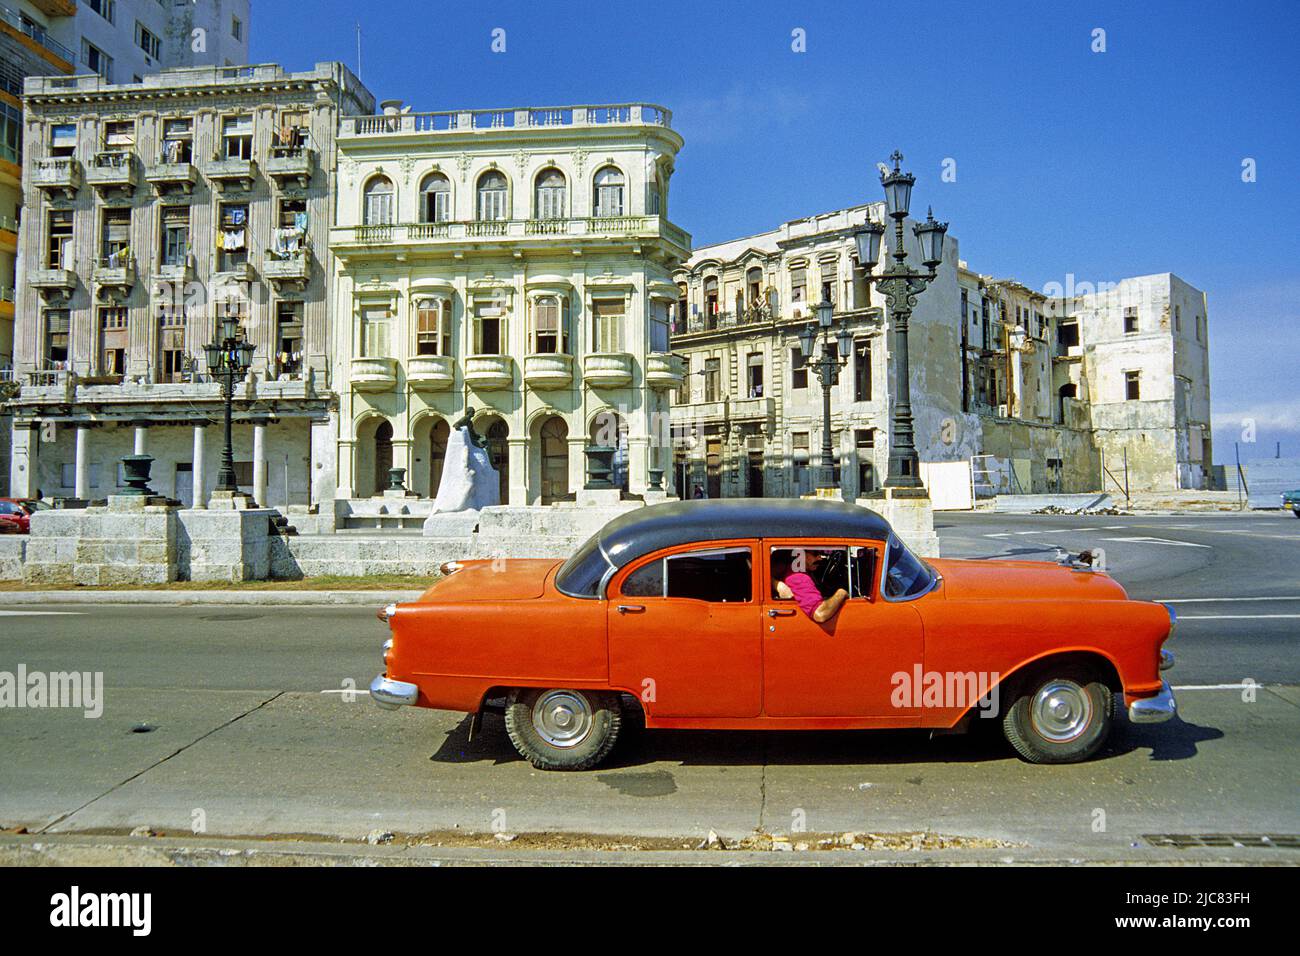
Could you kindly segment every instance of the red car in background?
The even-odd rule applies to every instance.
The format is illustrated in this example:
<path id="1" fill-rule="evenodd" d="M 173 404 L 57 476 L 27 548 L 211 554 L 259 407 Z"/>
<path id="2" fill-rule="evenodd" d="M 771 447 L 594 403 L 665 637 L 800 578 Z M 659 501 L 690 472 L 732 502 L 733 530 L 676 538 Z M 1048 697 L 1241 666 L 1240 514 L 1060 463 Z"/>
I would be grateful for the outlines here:
<path id="1" fill-rule="evenodd" d="M 51 507 L 48 503 L 36 499 L 14 498 L 0 498 L 0 534 L 7 533 L 15 533 L 26 534 L 30 532 L 30 516 L 34 511 L 47 509 Z"/>

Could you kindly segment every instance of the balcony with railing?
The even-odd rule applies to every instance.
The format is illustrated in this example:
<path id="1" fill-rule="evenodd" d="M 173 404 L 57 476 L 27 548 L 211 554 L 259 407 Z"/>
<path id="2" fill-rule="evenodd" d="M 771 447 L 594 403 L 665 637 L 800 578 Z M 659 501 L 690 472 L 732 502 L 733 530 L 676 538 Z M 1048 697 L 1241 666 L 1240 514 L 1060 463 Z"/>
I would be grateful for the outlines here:
<path id="1" fill-rule="evenodd" d="M 81 163 L 72 156 L 53 156 L 36 158 L 33 171 L 33 182 L 37 188 L 53 196 L 58 196 L 69 200 L 75 197 L 83 182 Z"/>
<path id="2" fill-rule="evenodd" d="M 621 126 L 653 126 L 671 128 L 671 112 L 662 106 L 650 104 L 614 104 L 494 109 L 459 111 L 388 113 L 377 115 L 343 117 L 339 137 L 366 136 L 449 134 L 476 132 Z"/>
<path id="3" fill-rule="evenodd" d="M 602 388 L 623 387 L 630 384 L 633 378 L 634 360 L 632 354 L 621 352 L 590 353 L 584 357 L 583 370 L 584 381 L 589 387 Z"/>
<path id="4" fill-rule="evenodd" d="M 480 390 L 500 390 L 510 388 L 514 380 L 514 361 L 509 355 L 473 355 L 465 358 L 464 367 L 464 378 L 467 385 Z"/>
<path id="5" fill-rule="evenodd" d="M 254 160 L 235 157 L 219 157 L 210 162 L 205 169 L 205 174 L 223 190 L 239 190 L 246 191 L 251 189 L 256 179 L 257 164 Z"/>
<path id="6" fill-rule="evenodd" d="M 662 239 L 677 247 L 684 253 L 690 253 L 690 235 L 661 216 L 621 216 L 617 217 L 587 217 L 552 219 L 533 219 L 376 224 L 337 226 L 331 230 L 331 245 L 340 255 L 373 253 L 376 247 L 412 247 L 462 244 L 467 241 L 487 239 L 506 239 L 514 242 L 544 244 L 557 238 L 571 239 L 576 238 L 615 240 L 625 238 Z"/>
<path id="7" fill-rule="evenodd" d="M 393 389 L 397 383 L 396 369 L 397 363 L 395 359 L 386 357 L 357 357 L 352 359 L 350 369 L 350 381 L 354 390 L 366 392 L 381 392 Z"/>
<path id="8" fill-rule="evenodd" d="M 310 181 L 315 163 L 315 151 L 305 146 L 295 146 L 277 145 L 272 147 L 266 162 L 265 173 L 282 189 L 290 185 L 304 190 Z"/>
<path id="9" fill-rule="evenodd" d="M 6 5 L 0 5 L 0 20 L 46 49 L 70 65 L 75 66 L 77 60 L 73 51 L 49 36 L 42 26 L 24 17 Z M 57 5 L 61 7 L 74 6 L 73 14 L 50 14 L 53 15 L 75 15 L 75 6 L 67 0 L 61 0 L 57 3 L 53 0 L 42 0 L 36 5 L 44 10 L 43 4 Z"/>
<path id="10" fill-rule="evenodd" d="M 146 181 L 150 183 L 159 197 L 163 197 L 170 193 L 187 195 L 191 194 L 198 178 L 197 170 L 190 161 L 178 161 L 175 156 L 163 155 L 158 162 L 147 167 L 145 174 Z"/>
<path id="11" fill-rule="evenodd" d="M 134 261 L 130 256 L 119 253 L 98 259 L 94 263 L 92 274 L 93 281 L 101 296 L 122 299 L 128 295 L 136 280 L 136 269 Z"/>
<path id="12" fill-rule="evenodd" d="M 310 279 L 310 258 L 305 248 L 300 248 L 294 252 L 284 255 L 271 255 L 263 261 L 261 269 L 263 277 L 274 284 L 278 290 L 288 287 L 304 288 Z"/>
<path id="13" fill-rule="evenodd" d="M 182 257 L 169 261 L 160 261 L 154 270 L 154 278 L 166 282 L 181 284 L 188 282 L 195 276 L 195 260 L 193 254 L 187 254 Z"/>
<path id="14" fill-rule="evenodd" d="M 107 199 L 117 195 L 129 197 L 134 190 L 137 183 L 136 166 L 133 155 L 129 150 L 106 150 L 96 154 L 85 170 L 85 179 L 96 191 L 102 197 Z"/>
<path id="15" fill-rule="evenodd" d="M 455 386 L 455 360 L 451 356 L 431 355 L 417 355 L 408 359 L 406 367 L 406 378 L 411 387 L 418 391 L 447 391 Z"/>
<path id="16" fill-rule="evenodd" d="M 534 353 L 526 356 L 524 362 L 524 381 L 531 387 L 537 389 L 552 389 L 569 387 L 573 379 L 573 356 L 561 353 Z"/>
<path id="17" fill-rule="evenodd" d="M 27 281 L 46 301 L 66 299 L 71 296 L 77 285 L 77 277 L 73 270 L 61 267 L 37 268 L 28 273 Z"/>
<path id="18" fill-rule="evenodd" d="M 678 354 L 657 352 L 648 354 L 646 361 L 646 381 L 651 388 L 663 390 L 680 388 L 684 383 L 687 372 L 684 358 Z"/>

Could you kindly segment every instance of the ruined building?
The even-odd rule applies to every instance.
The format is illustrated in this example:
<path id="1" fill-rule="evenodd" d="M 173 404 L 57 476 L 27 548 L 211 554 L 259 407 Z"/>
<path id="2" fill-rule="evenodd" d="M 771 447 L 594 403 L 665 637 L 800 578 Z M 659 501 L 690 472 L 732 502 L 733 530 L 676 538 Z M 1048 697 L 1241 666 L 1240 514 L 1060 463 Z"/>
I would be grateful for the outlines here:
<path id="1" fill-rule="evenodd" d="M 1171 274 L 1127 279 L 1100 292 L 1049 297 L 1015 281 L 980 275 L 957 258 L 957 241 L 950 232 L 937 277 L 919 298 L 910 323 L 912 405 L 921 464 L 969 461 L 973 494 L 1099 491 L 1150 490 L 1206 487 L 1210 467 L 1207 323 L 1205 295 Z M 857 263 L 853 233 L 868 217 L 883 221 L 883 204 L 869 204 L 785 223 L 770 232 L 697 249 L 674 277 L 678 295 L 673 324 L 673 350 L 688 362 L 687 382 L 677 391 L 672 412 L 675 485 L 689 495 L 698 488 L 709 497 L 796 495 L 810 493 L 822 443 L 821 388 L 799 348 L 797 332 L 811 320 L 815 303 L 829 297 L 853 344 L 831 396 L 836 478 L 847 499 L 878 489 L 886 477 L 892 380 L 888 309 Z"/>

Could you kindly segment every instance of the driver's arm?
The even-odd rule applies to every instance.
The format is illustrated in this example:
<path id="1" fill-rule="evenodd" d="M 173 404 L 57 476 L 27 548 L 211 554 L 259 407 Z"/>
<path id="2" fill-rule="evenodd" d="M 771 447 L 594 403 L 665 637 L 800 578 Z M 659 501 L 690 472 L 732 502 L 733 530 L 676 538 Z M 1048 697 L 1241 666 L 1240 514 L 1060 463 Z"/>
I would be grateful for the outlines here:
<path id="1" fill-rule="evenodd" d="M 818 623 L 825 623 L 831 620 L 837 614 L 849 597 L 848 591 L 843 588 L 838 588 L 832 595 L 821 602 L 812 614 L 812 619 Z"/>

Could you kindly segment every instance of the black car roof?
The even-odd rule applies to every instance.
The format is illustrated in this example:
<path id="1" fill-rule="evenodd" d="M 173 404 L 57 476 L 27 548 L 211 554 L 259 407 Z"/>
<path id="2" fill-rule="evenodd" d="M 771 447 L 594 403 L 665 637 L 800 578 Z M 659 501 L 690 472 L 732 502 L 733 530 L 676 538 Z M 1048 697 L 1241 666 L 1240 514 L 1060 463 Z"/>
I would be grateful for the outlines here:
<path id="1" fill-rule="evenodd" d="M 600 532 L 600 549 L 617 569 L 650 552 L 678 544 L 753 537 L 808 537 L 886 539 L 891 530 L 887 521 L 874 511 L 844 502 L 825 499 L 732 498 L 675 501 L 638 508 L 611 521 Z"/>

